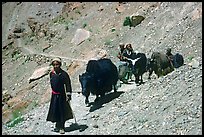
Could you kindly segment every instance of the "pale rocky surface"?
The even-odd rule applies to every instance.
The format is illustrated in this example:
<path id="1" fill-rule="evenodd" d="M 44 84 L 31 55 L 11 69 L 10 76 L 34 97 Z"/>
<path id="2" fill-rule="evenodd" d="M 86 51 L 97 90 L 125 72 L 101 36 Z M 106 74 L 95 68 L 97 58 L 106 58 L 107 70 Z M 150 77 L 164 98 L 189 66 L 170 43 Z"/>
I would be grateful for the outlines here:
<path id="1" fill-rule="evenodd" d="M 2 5 L 2 40 L 2 129 L 2 135 L 56 135 L 60 134 L 51 131 L 54 127 L 54 123 L 48 122 L 46 120 L 51 94 L 48 75 L 29 83 L 28 80 L 37 69 L 41 68 L 48 67 L 52 58 L 58 56 L 62 58 L 63 62 L 63 68 L 69 73 L 72 83 L 73 91 L 71 105 L 73 109 L 78 125 L 74 124 L 76 120 L 72 119 L 66 122 L 66 130 L 65 135 L 158 135 L 202 135 L 202 2 L 125 2 L 121 3 L 115 2 L 73 2 L 75 3 L 53 2 L 48 3 L 42 2 L 7 2 Z M 125 43 L 132 43 L 134 50 L 145 53 L 149 58 L 154 51 L 166 52 L 167 47 L 172 47 L 172 53 L 181 53 L 184 57 L 184 65 L 165 76 L 158 78 L 153 74 L 151 81 L 147 79 L 148 73 L 145 73 L 143 78 L 145 83 L 139 86 L 132 82 L 128 84 L 121 84 L 117 93 L 110 92 L 100 104 L 94 104 L 90 107 L 86 107 L 84 103 L 84 97 L 78 93 L 81 89 L 78 77 L 84 72 L 88 60 L 105 57 L 110 59 L 116 64 L 118 60 L 116 57 L 118 50 L 118 44 L 122 42 Z M 146 17 L 140 24 L 134 27 L 123 26 L 123 22 L 126 17 L 134 14 Z M 90 32 L 90 36 L 85 38 L 82 43 L 77 44 L 71 43 L 76 33 L 77 29 L 84 29 Z M 24 119 L 13 127 L 9 127 L 8 121 L 14 121 L 13 114 L 20 111 L 19 117 Z M 90 96 L 90 100 L 92 103 L 96 96 Z M 35 18 L 28 21 L 30 17 Z"/>

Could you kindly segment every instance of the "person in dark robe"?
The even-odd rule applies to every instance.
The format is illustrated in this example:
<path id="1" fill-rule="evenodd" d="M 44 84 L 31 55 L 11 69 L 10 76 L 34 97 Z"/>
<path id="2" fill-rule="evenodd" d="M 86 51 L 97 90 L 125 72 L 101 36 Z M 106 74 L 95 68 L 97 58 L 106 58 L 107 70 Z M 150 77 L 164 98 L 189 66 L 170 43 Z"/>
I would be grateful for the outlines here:
<path id="1" fill-rule="evenodd" d="M 65 133 L 64 128 L 65 130 L 65 121 L 73 118 L 73 114 L 69 101 L 71 100 L 71 96 L 72 90 L 70 77 L 69 77 L 68 73 L 61 69 L 61 64 L 62 66 L 61 59 L 59 58 L 54 58 L 51 63 L 52 67 L 53 65 L 53 69 L 50 73 L 50 82 L 52 91 L 50 104 L 48 113 L 46 121 L 56 122 L 54 130 L 54 132 L 60 132 L 60 134 L 64 134 Z"/>

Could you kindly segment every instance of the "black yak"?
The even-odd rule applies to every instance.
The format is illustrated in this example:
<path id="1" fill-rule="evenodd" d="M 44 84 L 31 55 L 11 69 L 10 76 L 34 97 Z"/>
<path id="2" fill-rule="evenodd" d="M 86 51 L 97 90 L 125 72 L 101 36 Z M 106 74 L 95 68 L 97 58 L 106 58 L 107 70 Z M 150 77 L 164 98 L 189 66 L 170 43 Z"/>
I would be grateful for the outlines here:
<path id="1" fill-rule="evenodd" d="M 89 60 L 88 64 L 87 65 L 86 72 L 81 75 L 79 75 L 79 80 L 81 84 L 82 90 L 82 94 L 86 97 L 85 102 L 85 104 L 89 104 L 89 102 L 88 98 L 91 92 L 94 95 L 96 95 L 96 99 L 95 100 L 96 102 L 100 94 L 100 96 L 104 96 L 106 92 L 110 92 L 112 89 L 113 86 L 114 88 L 114 92 L 116 92 L 116 86 L 118 79 L 118 73 L 117 68 L 112 62 L 110 59 L 101 59 L 97 60 Z"/>

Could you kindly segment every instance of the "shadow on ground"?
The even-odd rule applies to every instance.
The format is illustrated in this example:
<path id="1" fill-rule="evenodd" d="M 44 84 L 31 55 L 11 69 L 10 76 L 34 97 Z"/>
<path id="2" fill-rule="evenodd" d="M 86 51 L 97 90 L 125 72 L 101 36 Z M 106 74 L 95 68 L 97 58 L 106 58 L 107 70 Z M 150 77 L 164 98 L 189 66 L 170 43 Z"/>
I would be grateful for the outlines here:
<path id="1" fill-rule="evenodd" d="M 70 132 L 75 130 L 79 130 L 79 132 L 81 132 L 88 128 L 88 126 L 83 124 L 81 125 L 77 123 L 75 123 L 71 124 L 69 127 L 65 127 L 65 132 Z"/>
<path id="2" fill-rule="evenodd" d="M 92 112 L 104 106 L 102 105 L 111 101 L 116 98 L 117 98 L 123 93 L 125 92 L 121 91 L 119 92 L 113 92 L 106 94 L 104 97 L 100 97 L 98 101 L 94 102 L 91 102 L 90 105 L 92 105 L 90 108 L 89 112 Z"/>

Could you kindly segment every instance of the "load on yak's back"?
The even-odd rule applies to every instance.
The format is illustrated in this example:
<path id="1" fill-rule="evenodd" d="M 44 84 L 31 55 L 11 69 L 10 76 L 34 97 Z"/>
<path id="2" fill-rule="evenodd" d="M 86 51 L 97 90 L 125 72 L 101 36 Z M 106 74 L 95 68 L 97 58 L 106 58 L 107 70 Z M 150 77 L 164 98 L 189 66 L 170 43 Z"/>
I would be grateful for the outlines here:
<path id="1" fill-rule="evenodd" d="M 184 60 L 183 56 L 179 53 L 176 53 L 174 56 L 171 52 L 171 48 L 167 48 L 166 53 L 166 54 L 171 61 L 174 67 L 174 68 L 178 68 L 182 66 L 183 64 L 184 66 Z"/>
<path id="2" fill-rule="evenodd" d="M 183 57 L 180 53 L 176 53 L 173 57 L 173 64 L 175 68 L 178 68 L 182 66 L 183 64 L 184 66 L 184 61 Z"/>

